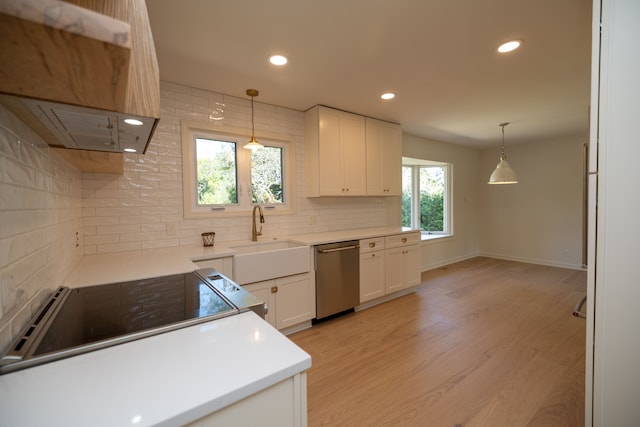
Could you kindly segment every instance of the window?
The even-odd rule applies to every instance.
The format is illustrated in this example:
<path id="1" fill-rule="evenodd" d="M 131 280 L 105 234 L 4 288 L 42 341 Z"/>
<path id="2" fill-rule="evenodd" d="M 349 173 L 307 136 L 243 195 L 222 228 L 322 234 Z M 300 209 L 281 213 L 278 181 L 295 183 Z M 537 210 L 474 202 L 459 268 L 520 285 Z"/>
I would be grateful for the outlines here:
<path id="1" fill-rule="evenodd" d="M 185 218 L 208 217 L 214 215 L 228 216 L 251 210 L 256 203 L 278 212 L 292 212 L 293 205 L 289 199 L 289 193 L 294 187 L 291 178 L 289 162 L 294 160 L 293 145 L 284 139 L 261 137 L 260 142 L 266 147 L 254 151 L 241 148 L 249 140 L 246 131 L 224 127 L 224 133 L 217 129 L 208 129 L 206 125 L 199 125 L 183 122 L 183 176 L 184 210 Z"/>
<path id="2" fill-rule="evenodd" d="M 237 192 L 237 165 L 236 142 L 205 138 L 196 138 L 196 163 L 197 199 L 197 206 L 234 204 L 238 203 Z"/>
<path id="3" fill-rule="evenodd" d="M 283 203 L 283 182 L 282 178 L 283 162 L 283 147 L 266 146 L 262 149 L 251 152 L 251 176 L 252 198 L 252 203 L 266 204 Z"/>
<path id="4" fill-rule="evenodd" d="M 450 194 L 451 168 L 450 164 L 417 159 L 403 158 L 402 181 L 402 225 L 407 227 L 422 228 L 423 234 L 439 236 L 452 234 Z"/>

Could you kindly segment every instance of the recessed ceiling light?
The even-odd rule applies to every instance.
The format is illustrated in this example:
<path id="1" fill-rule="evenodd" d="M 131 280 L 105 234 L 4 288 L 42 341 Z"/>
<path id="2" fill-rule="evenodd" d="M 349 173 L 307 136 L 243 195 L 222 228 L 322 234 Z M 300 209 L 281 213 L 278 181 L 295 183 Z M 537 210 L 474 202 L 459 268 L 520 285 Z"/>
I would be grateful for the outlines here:
<path id="1" fill-rule="evenodd" d="M 502 53 L 506 53 L 511 52 L 517 49 L 521 46 L 522 42 L 522 40 L 513 40 L 505 43 L 504 43 L 497 48 L 498 52 Z"/>
<path id="2" fill-rule="evenodd" d="M 396 97 L 395 93 L 391 92 L 387 92 L 380 95 L 380 98 L 384 100 L 390 100 Z"/>
<path id="3" fill-rule="evenodd" d="M 125 123 L 130 125 L 139 126 L 143 125 L 143 122 L 139 120 L 130 118 L 124 120 Z"/>
<path id="4" fill-rule="evenodd" d="M 274 65 L 281 66 L 287 64 L 288 60 L 285 56 L 277 54 L 269 56 L 269 62 Z"/>

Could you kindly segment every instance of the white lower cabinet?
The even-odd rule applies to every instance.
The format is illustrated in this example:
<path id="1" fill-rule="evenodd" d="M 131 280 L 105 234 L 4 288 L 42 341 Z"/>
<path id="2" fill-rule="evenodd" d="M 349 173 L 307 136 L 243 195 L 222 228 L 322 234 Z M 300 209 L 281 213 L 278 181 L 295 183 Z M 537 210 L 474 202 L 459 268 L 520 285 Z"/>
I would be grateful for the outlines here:
<path id="1" fill-rule="evenodd" d="M 273 297 L 271 291 L 275 286 L 275 280 L 270 280 L 268 281 L 258 282 L 246 285 L 242 285 L 243 288 L 254 295 L 258 298 L 266 303 L 267 307 L 267 313 L 265 317 L 266 321 L 273 326 L 275 326 L 275 308 L 276 304 L 275 299 L 275 294 Z"/>
<path id="2" fill-rule="evenodd" d="M 384 239 L 383 237 L 375 238 L 360 240 L 360 258 L 359 262 L 360 282 L 360 304 L 386 295 L 385 282 L 385 262 Z"/>
<path id="3" fill-rule="evenodd" d="M 416 232 L 387 236 L 385 237 L 386 259 L 386 292 L 390 293 L 402 290 L 409 287 L 416 286 L 421 283 L 420 262 L 420 231 Z"/>
<path id="4" fill-rule="evenodd" d="M 302 372 L 270 387 L 189 424 L 188 427 L 241 426 L 255 425 L 286 427 L 301 427 L 307 425 L 306 373 Z"/>
<path id="5" fill-rule="evenodd" d="M 360 304 L 373 300 L 421 284 L 420 263 L 420 232 L 414 232 L 360 240 Z"/>
<path id="6" fill-rule="evenodd" d="M 419 264 L 420 264 L 420 245 L 409 245 L 404 247 L 390 249 L 386 250 L 386 292 L 391 293 L 402 290 L 406 288 L 420 284 L 421 280 Z"/>
<path id="7" fill-rule="evenodd" d="M 314 281 L 312 280 L 311 273 L 305 273 L 297 275 L 243 285 L 243 288 L 252 293 L 267 303 L 268 309 L 266 320 L 272 325 L 278 329 L 283 329 L 291 327 L 312 319 L 315 317 L 315 294 Z"/>

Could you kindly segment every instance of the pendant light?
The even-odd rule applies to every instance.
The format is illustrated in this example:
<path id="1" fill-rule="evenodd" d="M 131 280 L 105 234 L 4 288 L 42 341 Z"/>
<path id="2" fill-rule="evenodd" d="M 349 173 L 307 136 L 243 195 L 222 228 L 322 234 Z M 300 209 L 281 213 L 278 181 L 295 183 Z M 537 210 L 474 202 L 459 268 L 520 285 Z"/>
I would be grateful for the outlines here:
<path id="1" fill-rule="evenodd" d="M 251 138 L 249 142 L 243 146 L 243 148 L 253 150 L 264 148 L 264 146 L 258 142 L 254 135 L 254 97 L 258 96 L 259 93 L 258 90 L 252 89 L 247 89 L 246 94 L 251 97 L 251 110 L 252 130 L 252 134 Z"/>
<path id="2" fill-rule="evenodd" d="M 505 150 L 504 143 L 504 127 L 510 124 L 506 122 L 499 125 L 502 129 L 502 147 L 500 161 L 490 177 L 488 184 L 513 184 L 518 183 L 518 181 L 514 171 L 512 169 L 506 160 Z"/>

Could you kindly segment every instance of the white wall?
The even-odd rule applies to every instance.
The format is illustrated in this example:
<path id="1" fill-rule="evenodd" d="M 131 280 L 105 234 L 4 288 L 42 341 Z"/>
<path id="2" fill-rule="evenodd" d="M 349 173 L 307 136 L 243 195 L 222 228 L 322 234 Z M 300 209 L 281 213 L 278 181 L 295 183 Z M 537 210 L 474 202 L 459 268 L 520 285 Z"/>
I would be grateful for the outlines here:
<path id="1" fill-rule="evenodd" d="M 583 213 L 582 164 L 582 144 L 588 140 L 586 135 L 578 135 L 543 141 L 507 146 L 508 160 L 516 172 L 520 181 L 517 185 L 489 186 L 486 182 L 499 160 L 500 148 L 479 150 L 431 140 L 403 133 L 403 156 L 453 163 L 453 191 L 454 237 L 422 242 L 422 269 L 426 270 L 463 259 L 479 255 L 578 269 L 582 267 L 582 217 Z"/>
<path id="2" fill-rule="evenodd" d="M 431 140 L 408 134 L 403 134 L 403 156 L 449 163 L 453 164 L 452 175 L 453 179 L 452 200 L 454 237 L 423 241 L 421 251 L 421 266 L 423 271 L 478 255 L 478 228 L 479 224 L 477 214 L 480 208 L 481 202 L 477 189 L 478 169 L 480 154 L 478 150 Z"/>
<path id="3" fill-rule="evenodd" d="M 161 120 L 146 155 L 125 154 L 124 175 L 82 174 L 83 236 L 87 254 L 161 247 L 201 244 L 200 232 L 216 231 L 215 241 L 248 240 L 251 236 L 251 216 L 197 220 L 183 219 L 182 167 L 180 121 L 185 120 L 206 122 L 222 127 L 226 126 L 251 129 L 251 100 L 219 94 L 161 81 Z M 254 102 L 255 110 L 255 133 L 259 140 L 261 131 L 289 135 L 296 145 L 296 196 L 297 212 L 292 215 L 266 215 L 266 222 L 263 226 L 263 238 L 285 235 L 400 224 L 399 205 L 399 197 L 375 198 L 331 198 L 309 199 L 304 196 L 305 179 L 304 162 L 304 112 L 263 104 L 257 98 Z"/>
<path id="4" fill-rule="evenodd" d="M 24 326 L 51 291 L 61 285 L 63 280 L 80 259 L 83 249 L 75 246 L 75 231 L 81 232 L 80 174 L 51 150 L 30 129 L 0 105 L 0 353 L 4 350 Z"/>
<path id="5" fill-rule="evenodd" d="M 487 185 L 486 182 L 499 160 L 500 152 L 499 148 L 481 151 L 478 183 L 478 197 L 482 200 L 478 214 L 481 226 L 479 230 L 480 255 L 577 269 L 582 267 L 582 233 L 583 193 L 582 144 L 588 141 L 586 134 L 550 140 L 506 146 L 507 159 L 517 175 L 519 183 L 515 185 Z"/>

